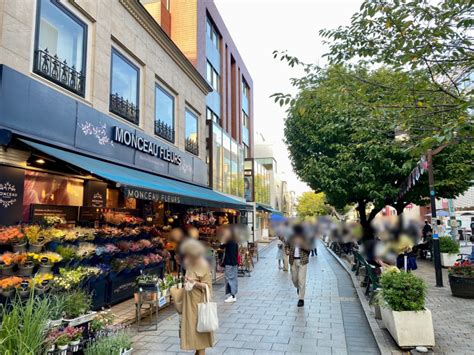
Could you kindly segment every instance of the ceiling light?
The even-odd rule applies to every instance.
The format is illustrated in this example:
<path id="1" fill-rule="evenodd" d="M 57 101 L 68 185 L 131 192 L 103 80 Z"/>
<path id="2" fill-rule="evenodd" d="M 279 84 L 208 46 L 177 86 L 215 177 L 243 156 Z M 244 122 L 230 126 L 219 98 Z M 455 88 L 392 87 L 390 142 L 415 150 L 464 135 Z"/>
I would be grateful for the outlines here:
<path id="1" fill-rule="evenodd" d="M 45 164 L 45 160 L 40 158 L 40 159 L 35 160 L 36 163 L 39 164 Z"/>

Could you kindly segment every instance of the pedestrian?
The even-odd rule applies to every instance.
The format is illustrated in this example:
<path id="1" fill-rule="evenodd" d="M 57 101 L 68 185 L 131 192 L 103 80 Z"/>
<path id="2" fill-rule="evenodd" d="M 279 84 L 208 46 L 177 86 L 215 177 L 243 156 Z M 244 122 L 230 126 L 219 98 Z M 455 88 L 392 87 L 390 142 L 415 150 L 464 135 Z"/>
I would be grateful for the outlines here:
<path id="1" fill-rule="evenodd" d="M 183 257 L 186 270 L 182 306 L 182 313 L 180 327 L 180 344 L 182 350 L 194 350 L 196 354 L 201 355 L 205 354 L 205 349 L 213 346 L 214 342 L 214 337 L 212 332 L 197 332 L 198 314 L 198 304 L 203 302 L 206 292 L 206 286 L 209 290 L 209 292 L 212 296 L 212 283 L 211 270 L 209 264 L 205 258 L 205 248 L 202 243 L 194 239 L 188 239 L 181 244 L 181 254 Z"/>
<path id="2" fill-rule="evenodd" d="M 236 302 L 236 297 L 238 289 L 238 259 L 239 247 L 236 235 L 229 226 L 224 226 L 220 228 L 221 248 L 224 252 L 221 265 L 224 267 L 225 281 L 225 292 L 226 296 L 225 303 L 231 303 Z"/>
<path id="3" fill-rule="evenodd" d="M 305 288 L 306 283 L 307 265 L 309 261 L 309 257 L 310 247 L 308 246 L 304 236 L 304 231 L 301 225 L 295 225 L 293 228 L 293 234 L 286 246 L 286 249 L 289 256 L 289 262 L 291 270 L 291 278 L 294 285 L 297 290 L 297 292 L 299 299 L 297 304 L 298 308 L 304 306 Z"/>
<path id="4" fill-rule="evenodd" d="M 284 257 L 285 253 L 284 250 L 284 246 L 283 237 L 279 236 L 277 240 L 277 251 L 276 258 L 278 262 L 278 269 L 280 270 L 284 269 Z"/>
<path id="5" fill-rule="evenodd" d="M 423 242 L 426 242 L 428 236 L 431 236 L 432 232 L 432 228 L 430 224 L 429 225 L 428 220 L 425 220 L 425 223 L 422 230 L 422 236 Z"/>
<path id="6" fill-rule="evenodd" d="M 292 228 L 290 225 L 289 221 L 285 221 L 284 225 L 283 223 L 282 234 L 283 240 L 286 246 L 287 245 L 292 232 Z M 287 249 L 285 246 L 284 258 L 284 264 L 283 271 L 287 272 L 289 268 L 289 255 L 287 251 Z"/>

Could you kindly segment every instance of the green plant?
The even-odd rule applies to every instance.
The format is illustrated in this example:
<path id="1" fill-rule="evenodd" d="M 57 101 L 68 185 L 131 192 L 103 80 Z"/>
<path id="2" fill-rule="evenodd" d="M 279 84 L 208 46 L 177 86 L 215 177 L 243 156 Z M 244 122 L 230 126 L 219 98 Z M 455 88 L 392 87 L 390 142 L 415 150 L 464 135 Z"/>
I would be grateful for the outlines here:
<path id="1" fill-rule="evenodd" d="M 59 336 L 55 339 L 55 344 L 58 346 L 63 346 L 68 345 L 69 341 L 70 341 L 69 337 L 65 334 L 63 334 Z"/>
<path id="2" fill-rule="evenodd" d="M 57 253 L 62 256 L 62 257 L 64 261 L 68 261 L 72 260 L 77 257 L 76 250 L 72 247 L 59 246 L 56 250 Z"/>
<path id="3" fill-rule="evenodd" d="M 65 294 L 64 310 L 65 318 L 70 319 L 75 318 L 86 313 L 90 310 L 92 303 L 92 299 L 90 295 L 84 291 L 80 290 L 74 290 Z"/>
<path id="4" fill-rule="evenodd" d="M 427 288 L 425 282 L 420 278 L 411 273 L 401 272 L 393 272 L 389 271 L 383 273 L 380 279 L 380 283 L 382 288 L 382 296 L 384 300 L 393 311 L 419 311 L 424 310 L 425 304 L 426 292 Z"/>
<path id="5" fill-rule="evenodd" d="M 60 319 L 63 315 L 66 299 L 64 295 L 62 294 L 53 294 L 49 296 L 50 302 L 50 318 L 51 320 L 55 320 Z"/>
<path id="6" fill-rule="evenodd" d="M 85 349 L 85 355 L 120 355 L 121 351 L 126 350 L 131 348 L 132 343 L 129 337 L 126 334 L 122 333 L 115 336 L 109 337 L 105 337 L 101 338 L 93 344 Z"/>
<path id="7" fill-rule="evenodd" d="M 474 265 L 469 263 L 469 264 L 460 265 L 456 265 L 449 269 L 449 274 L 455 276 L 470 278 L 474 278 Z"/>
<path id="8" fill-rule="evenodd" d="M 15 355 L 19 354 L 26 355 L 36 355 L 42 352 L 42 348 L 44 344 L 44 337 L 47 325 L 47 321 L 50 317 L 50 302 L 48 298 L 34 298 L 32 293 L 30 297 L 24 302 L 18 298 L 13 300 L 11 307 L 7 308 L 3 307 L 1 309 L 0 346 L 0 354 L 5 355 Z"/>
<path id="9" fill-rule="evenodd" d="M 441 253 L 458 254 L 460 251 L 459 244 L 455 241 L 451 239 L 451 237 L 444 236 L 439 238 L 440 250 Z"/>

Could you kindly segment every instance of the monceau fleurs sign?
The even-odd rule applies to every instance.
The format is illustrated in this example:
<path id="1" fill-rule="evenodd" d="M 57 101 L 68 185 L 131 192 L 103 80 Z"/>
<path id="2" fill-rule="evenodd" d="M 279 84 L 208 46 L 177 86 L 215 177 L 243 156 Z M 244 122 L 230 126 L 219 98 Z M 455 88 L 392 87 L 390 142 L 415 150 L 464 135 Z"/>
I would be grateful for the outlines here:
<path id="1" fill-rule="evenodd" d="M 113 130 L 113 135 L 112 139 L 116 142 L 124 145 L 144 153 L 151 155 L 175 165 L 181 165 L 182 159 L 180 155 L 168 148 L 160 145 L 141 136 L 137 136 L 136 134 L 116 126 L 115 126 Z"/>

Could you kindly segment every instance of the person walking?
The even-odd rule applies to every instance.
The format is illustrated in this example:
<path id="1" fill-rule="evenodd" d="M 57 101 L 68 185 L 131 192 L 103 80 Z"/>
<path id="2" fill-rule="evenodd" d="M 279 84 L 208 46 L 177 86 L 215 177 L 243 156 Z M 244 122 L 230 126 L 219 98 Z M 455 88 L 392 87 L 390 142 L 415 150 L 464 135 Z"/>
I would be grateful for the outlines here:
<path id="1" fill-rule="evenodd" d="M 299 300 L 296 306 L 300 307 L 304 306 L 305 289 L 306 283 L 307 265 L 309 261 L 309 256 L 310 248 L 305 241 L 303 228 L 299 225 L 295 225 L 293 228 L 293 235 L 291 236 L 289 241 L 286 245 L 286 250 L 289 257 L 289 261 L 291 273 L 291 278 L 294 285 L 297 290 Z"/>
<path id="2" fill-rule="evenodd" d="M 224 226 L 221 230 L 221 248 L 224 250 L 224 254 L 222 262 L 222 266 L 224 267 L 225 281 L 225 292 L 226 296 L 225 303 L 232 303 L 237 301 L 236 297 L 238 289 L 238 256 L 239 248 L 236 236 L 233 232 L 230 227 Z"/>
<path id="3" fill-rule="evenodd" d="M 277 242 L 277 251 L 276 258 L 278 262 L 278 266 L 279 270 L 285 269 L 284 268 L 284 257 L 285 253 L 284 250 L 284 246 L 283 237 L 279 236 Z"/>
<path id="4" fill-rule="evenodd" d="M 207 287 L 212 296 L 212 281 L 211 270 L 209 264 L 205 258 L 205 248 L 202 243 L 194 239 L 189 239 L 183 242 L 180 249 L 186 271 L 185 278 L 185 282 L 183 295 L 182 312 L 180 327 L 180 345 L 182 350 L 194 350 L 196 355 L 205 355 L 205 349 L 213 346 L 214 342 L 214 337 L 212 332 L 197 332 L 198 314 L 198 304 L 203 302 L 206 292 Z"/>

